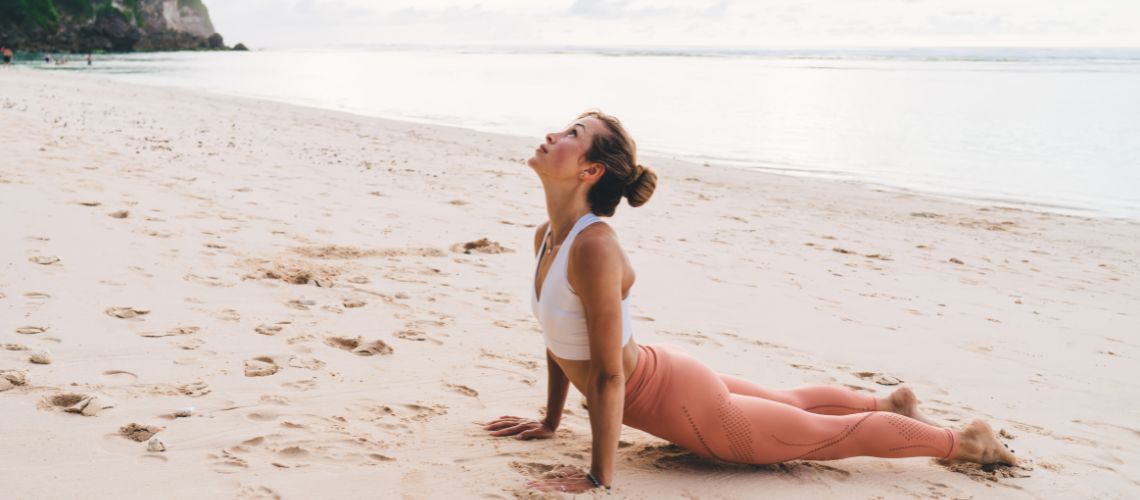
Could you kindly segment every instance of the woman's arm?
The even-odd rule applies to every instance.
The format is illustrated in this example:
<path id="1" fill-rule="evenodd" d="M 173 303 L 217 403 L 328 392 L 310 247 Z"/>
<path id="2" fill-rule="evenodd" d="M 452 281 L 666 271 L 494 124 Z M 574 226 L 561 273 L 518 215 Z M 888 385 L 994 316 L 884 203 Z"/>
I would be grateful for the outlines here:
<path id="1" fill-rule="evenodd" d="M 590 351 L 590 370 L 586 386 L 588 409 L 593 437 L 591 473 L 604 485 L 612 485 L 615 459 L 623 418 L 625 383 L 622 350 L 622 322 L 621 303 L 624 257 L 612 230 L 603 230 L 581 235 L 570 257 L 575 288 L 586 312 Z"/>
<path id="2" fill-rule="evenodd" d="M 570 381 L 556 361 L 548 349 L 546 353 L 548 369 L 548 398 L 546 415 L 543 422 L 550 430 L 557 430 L 560 422 L 568 392 Z"/>

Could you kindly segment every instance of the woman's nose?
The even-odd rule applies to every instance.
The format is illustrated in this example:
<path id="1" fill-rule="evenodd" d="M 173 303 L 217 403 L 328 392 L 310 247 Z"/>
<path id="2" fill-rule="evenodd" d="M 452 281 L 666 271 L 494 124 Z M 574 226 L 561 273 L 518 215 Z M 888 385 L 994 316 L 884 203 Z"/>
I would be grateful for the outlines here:
<path id="1" fill-rule="evenodd" d="M 548 144 L 552 144 L 554 142 L 552 133 L 548 133 L 545 137 L 546 141 Z"/>

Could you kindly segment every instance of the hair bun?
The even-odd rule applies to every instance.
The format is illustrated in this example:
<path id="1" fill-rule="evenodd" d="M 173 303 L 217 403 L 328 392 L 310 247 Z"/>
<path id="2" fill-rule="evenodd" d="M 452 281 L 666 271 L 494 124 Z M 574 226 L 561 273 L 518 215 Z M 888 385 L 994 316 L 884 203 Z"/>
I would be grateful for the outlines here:
<path id="1" fill-rule="evenodd" d="M 643 166 L 638 163 L 635 167 L 635 172 L 630 181 L 625 187 L 624 194 L 630 206 L 635 207 L 641 206 L 649 200 L 655 189 L 657 181 L 657 175 L 653 170 Z"/>

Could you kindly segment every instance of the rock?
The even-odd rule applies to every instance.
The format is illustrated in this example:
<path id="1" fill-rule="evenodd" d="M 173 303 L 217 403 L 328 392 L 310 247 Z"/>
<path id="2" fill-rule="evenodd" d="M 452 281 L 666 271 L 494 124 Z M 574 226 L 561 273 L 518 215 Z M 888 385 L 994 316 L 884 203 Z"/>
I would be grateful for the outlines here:
<path id="1" fill-rule="evenodd" d="M 193 413 L 195 407 L 184 407 L 174 412 L 174 417 L 190 417 Z"/>
<path id="2" fill-rule="evenodd" d="M 157 438 L 152 438 L 148 443 L 147 447 L 148 451 L 153 452 L 165 452 L 166 448 L 163 442 Z"/>
<path id="3" fill-rule="evenodd" d="M 214 33 L 207 38 L 207 46 L 211 49 L 225 49 L 223 37 L 218 33 Z"/>
<path id="4" fill-rule="evenodd" d="M 46 365 L 52 363 L 52 357 L 49 351 L 42 350 L 34 353 L 29 356 L 29 361 L 35 364 L 42 364 Z"/>
<path id="5" fill-rule="evenodd" d="M 5 378 L 0 378 L 0 393 L 11 389 L 15 387 L 15 384 L 14 384 Z"/>
<path id="6" fill-rule="evenodd" d="M 244 44 L 239 42 L 239 43 L 234 46 L 232 50 L 237 51 L 248 51 L 249 49 Z"/>

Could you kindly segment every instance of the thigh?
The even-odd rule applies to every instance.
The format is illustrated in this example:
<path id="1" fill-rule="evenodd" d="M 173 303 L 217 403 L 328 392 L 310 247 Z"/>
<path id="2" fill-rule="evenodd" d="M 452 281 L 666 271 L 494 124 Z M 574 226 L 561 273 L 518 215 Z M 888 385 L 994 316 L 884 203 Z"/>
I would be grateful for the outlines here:
<path id="1" fill-rule="evenodd" d="M 766 399 L 796 406 L 797 400 L 794 395 L 785 390 L 772 389 L 766 388 L 748 380 L 728 374 L 717 374 L 721 379 L 728 389 L 730 393 Z"/>
<path id="2" fill-rule="evenodd" d="M 716 407 L 728 398 L 730 393 L 718 374 L 697 359 L 675 348 L 662 349 L 655 346 L 658 350 L 658 369 L 652 383 L 657 384 L 653 393 L 656 399 L 645 415 L 632 416 L 627 424 L 707 457 L 716 457 L 710 449 L 716 445 L 710 443 L 707 433 L 708 409 Z"/>

